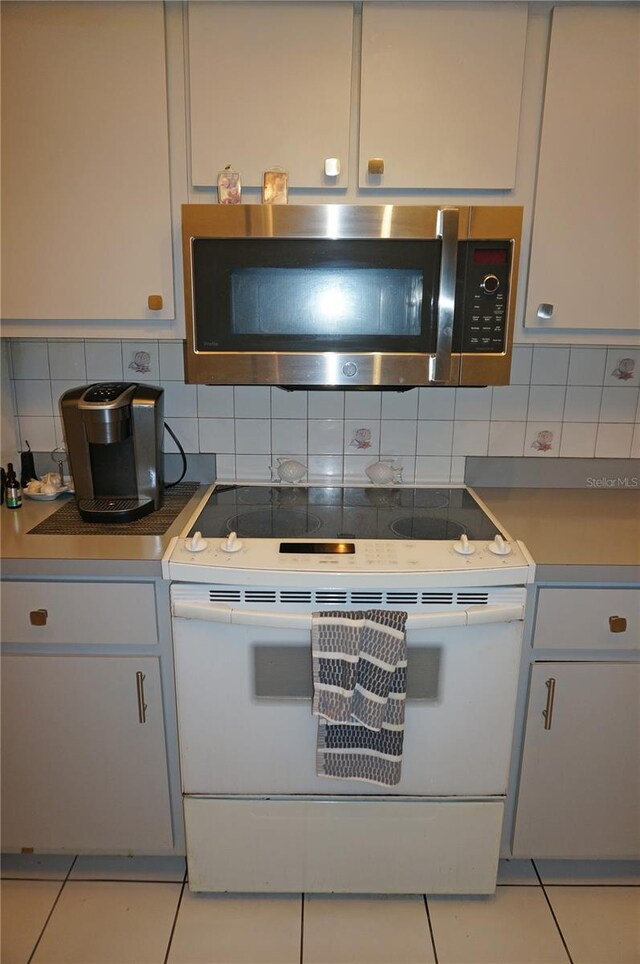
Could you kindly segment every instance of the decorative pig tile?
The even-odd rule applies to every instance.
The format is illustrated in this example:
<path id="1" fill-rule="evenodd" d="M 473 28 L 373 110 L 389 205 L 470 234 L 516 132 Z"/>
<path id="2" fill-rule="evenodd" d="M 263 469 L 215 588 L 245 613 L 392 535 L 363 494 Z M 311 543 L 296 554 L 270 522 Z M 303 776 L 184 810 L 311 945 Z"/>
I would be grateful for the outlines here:
<path id="1" fill-rule="evenodd" d="M 559 452 L 562 426 L 560 422 L 555 423 L 527 422 L 524 447 L 524 456 L 530 456 L 558 457 Z"/>
<path id="2" fill-rule="evenodd" d="M 624 387 L 631 386 L 637 387 L 640 383 L 640 350 L 621 347 L 619 348 L 610 348 L 607 353 L 607 358 L 604 382 L 606 386 Z"/>

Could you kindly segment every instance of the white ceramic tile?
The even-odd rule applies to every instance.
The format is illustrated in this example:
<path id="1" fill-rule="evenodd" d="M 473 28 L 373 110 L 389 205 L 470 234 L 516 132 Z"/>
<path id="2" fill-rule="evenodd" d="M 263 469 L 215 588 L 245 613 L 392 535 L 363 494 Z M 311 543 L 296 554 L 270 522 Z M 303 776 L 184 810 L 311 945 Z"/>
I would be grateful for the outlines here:
<path id="1" fill-rule="evenodd" d="M 599 421 L 604 422 L 635 422 L 636 414 L 640 392 L 639 388 L 628 388 L 622 392 L 619 388 L 605 387 L 602 393 L 602 400 Z"/>
<path id="2" fill-rule="evenodd" d="M 380 421 L 363 419 L 361 420 L 345 420 L 344 427 L 344 448 L 345 454 L 378 454 L 380 441 Z"/>
<path id="3" fill-rule="evenodd" d="M 603 348 L 585 348 L 572 346 L 570 352 L 570 358 L 568 376 L 568 384 L 582 386 L 602 386 L 604 377 L 607 351 Z"/>
<path id="4" fill-rule="evenodd" d="M 559 453 L 562 423 L 558 422 L 527 422 L 525 435 L 524 450 L 523 455 L 529 457 L 557 457 Z"/>
<path id="5" fill-rule="evenodd" d="M 568 964 L 568 959 L 541 887 L 498 886 L 495 895 L 483 897 L 428 897 L 428 904 L 439 964 Z"/>
<path id="6" fill-rule="evenodd" d="M 479 456 L 487 455 L 488 449 L 489 432 L 490 422 L 486 421 L 456 421 L 454 425 L 453 446 L 452 455 Z"/>
<path id="7" fill-rule="evenodd" d="M 3 880 L 0 885 L 1 935 L 1 957 L 3 964 L 27 964 L 62 885 L 61 881 L 51 881 Z"/>
<path id="8" fill-rule="evenodd" d="M 165 416 L 172 417 L 197 417 L 197 395 L 196 386 L 175 381 L 169 381 L 167 382 L 162 382 L 160 387 L 164 388 L 164 410 Z"/>
<path id="9" fill-rule="evenodd" d="M 270 417 L 271 411 L 271 397 L 270 388 L 266 386 L 234 386 L 234 413 L 236 418 L 261 418 Z"/>
<path id="10" fill-rule="evenodd" d="M 21 450 L 25 450 L 27 439 L 33 451 L 49 451 L 56 446 L 56 437 L 54 417 L 50 416 L 26 416 L 18 418 L 18 430 Z"/>
<path id="11" fill-rule="evenodd" d="M 272 477 L 271 466 L 271 459 L 270 455 L 253 455 L 237 454 L 235 458 L 236 472 L 236 478 L 241 481 L 251 482 L 252 481 L 271 481 Z"/>
<path id="12" fill-rule="evenodd" d="M 344 417 L 345 403 L 345 392 L 337 390 L 330 390 L 326 391 L 310 391 L 308 394 L 308 417 L 311 419 L 329 419 L 336 418 L 341 419 Z"/>
<path id="13" fill-rule="evenodd" d="M 452 455 L 454 421 L 442 421 L 431 420 L 418 422 L 416 455 Z"/>
<path id="14" fill-rule="evenodd" d="M 68 873 L 75 859 L 73 855 L 17 854 L 12 853 L 10 854 L 2 854 L 0 865 L 0 874 L 2 878 L 23 879 L 64 880 Z"/>
<path id="15" fill-rule="evenodd" d="M 567 381 L 570 351 L 569 347 L 549 347 L 536 345 L 534 348 L 531 375 L 531 385 L 565 385 Z"/>
<path id="16" fill-rule="evenodd" d="M 635 425 L 633 434 L 632 441 L 630 456 L 632 458 L 640 458 L 640 423 Z"/>
<path id="17" fill-rule="evenodd" d="M 529 390 L 529 385 L 517 385 L 513 386 L 496 386 L 493 390 L 491 412 L 491 419 L 498 421 L 512 421 L 517 422 L 526 421 L 528 408 Z"/>
<path id="18" fill-rule="evenodd" d="M 28 416 L 53 415 L 53 408 L 51 392 L 51 383 L 47 380 L 16 380 L 15 385 L 15 397 L 16 409 L 18 416 Z"/>
<path id="19" fill-rule="evenodd" d="M 340 419 L 310 419 L 307 427 L 308 437 L 307 446 L 309 454 L 320 455 L 337 455 L 343 453 L 344 443 L 344 422 Z"/>
<path id="20" fill-rule="evenodd" d="M 214 417 L 219 418 L 228 417 L 232 418 L 234 414 L 234 390 L 232 386 L 211 386 L 197 385 L 197 401 L 198 415 L 201 417 Z"/>
<path id="21" fill-rule="evenodd" d="M 595 454 L 597 458 L 629 458 L 634 428 L 633 424 L 610 424 L 601 422 L 598 427 Z"/>
<path id="22" fill-rule="evenodd" d="M 68 880 L 106 880 L 164 882 L 182 882 L 185 876 L 186 862 L 184 857 L 177 856 L 114 856 L 80 855 L 76 859 Z"/>
<path id="23" fill-rule="evenodd" d="M 343 455 L 308 455 L 307 460 L 308 471 L 307 475 L 309 482 L 318 484 L 326 481 L 333 482 L 341 482 L 343 474 Z"/>
<path id="24" fill-rule="evenodd" d="M 524 442 L 526 426 L 526 422 L 504 421 L 495 421 L 491 420 L 490 427 L 488 452 L 489 456 L 522 456 L 524 448 Z"/>
<path id="25" fill-rule="evenodd" d="M 640 885 L 640 860 L 557 860 L 535 859 L 535 865 L 544 884 L 556 885 L 618 885 L 622 884 L 635 885 Z"/>
<path id="26" fill-rule="evenodd" d="M 169 417 L 165 420 L 177 437 L 185 453 L 199 453 L 198 419 L 192 418 Z M 163 434 L 163 443 L 162 448 L 163 452 L 179 452 L 178 448 L 174 440 L 166 430 Z"/>
<path id="27" fill-rule="evenodd" d="M 76 385 L 82 385 L 86 380 L 85 346 L 83 341 L 76 341 L 67 340 L 63 341 L 48 341 L 49 366 L 51 379 L 74 380 Z"/>
<path id="28" fill-rule="evenodd" d="M 273 418 L 306 418 L 308 409 L 308 393 L 305 391 L 287 391 L 275 386 L 271 388 L 271 414 Z"/>
<path id="29" fill-rule="evenodd" d="M 455 415 L 456 420 L 474 420 L 481 421 L 490 419 L 492 396 L 492 388 L 460 388 L 456 390 Z"/>
<path id="30" fill-rule="evenodd" d="M 18 340 L 11 340 L 11 350 L 13 377 L 17 379 L 48 379 L 50 374 L 47 343 L 43 340 Z"/>
<path id="31" fill-rule="evenodd" d="M 381 456 L 416 455 L 416 440 L 417 420 L 387 419 L 383 418 L 380 424 L 380 452 Z"/>
<path id="32" fill-rule="evenodd" d="M 230 418 L 199 418 L 198 422 L 199 438 L 199 452 L 207 452 L 231 454 L 235 452 L 235 429 L 234 420 Z"/>
<path id="33" fill-rule="evenodd" d="M 300 959 L 301 911 L 301 896 L 285 896 L 194 894 L 185 889 L 179 911 L 168 957 L 168 964 L 298 964 Z"/>
<path id="34" fill-rule="evenodd" d="M 588 423 L 584 422 L 574 423 L 565 421 L 562 426 L 562 431 L 560 449 L 560 457 L 593 458 L 595 454 L 596 439 L 598 427 L 597 423 Z"/>
<path id="35" fill-rule="evenodd" d="M 262 454 L 270 452 L 270 423 L 269 419 L 249 418 L 236 418 L 235 424 L 236 440 L 236 454 Z"/>
<path id="36" fill-rule="evenodd" d="M 533 346 L 515 345 L 512 351 L 512 357 L 510 377 L 510 381 L 512 385 L 526 385 L 530 384 L 533 355 Z"/>
<path id="37" fill-rule="evenodd" d="M 216 454 L 216 481 L 233 481 L 236 477 L 236 472 L 235 455 L 229 454 Z"/>
<path id="38" fill-rule="evenodd" d="M 305 896 L 304 926 L 302 957 L 305 964 L 389 964 L 396 961 L 405 964 L 431 964 L 435 959 L 430 937 L 424 899 L 419 896 L 402 896 L 358 897 L 348 895 L 337 898 L 329 895 Z"/>
<path id="39" fill-rule="evenodd" d="M 282 455 L 295 452 L 302 453 L 306 456 L 307 448 L 307 419 L 278 419 L 274 418 L 271 422 L 271 451 L 276 455 Z"/>
<path id="40" fill-rule="evenodd" d="M 566 390 L 565 386 L 537 385 L 532 385 L 529 392 L 528 421 L 562 421 L 564 409 Z"/>
<path id="41" fill-rule="evenodd" d="M 51 387 L 51 391 L 53 407 L 53 414 L 60 414 L 60 400 L 62 395 L 69 390 L 80 387 L 76 381 L 68 380 L 54 380 L 50 382 Z"/>
<path id="42" fill-rule="evenodd" d="M 454 485 L 460 485 L 464 484 L 465 480 L 466 458 L 459 456 L 454 456 L 451 460 L 450 482 Z"/>
<path id="43" fill-rule="evenodd" d="M 599 418 L 602 391 L 602 387 L 580 386 L 567 386 L 563 418 L 565 422 L 597 422 Z"/>
<path id="44" fill-rule="evenodd" d="M 0 336 L 0 363 L 2 366 L 2 373 L 12 381 L 15 377 L 13 373 L 13 365 L 11 347 L 11 339 Z"/>
<path id="45" fill-rule="evenodd" d="M 173 380 L 174 381 L 184 381 L 185 376 L 184 365 L 184 350 L 182 341 L 176 341 L 174 342 L 159 342 L 158 346 L 159 368 L 159 378 L 163 381 Z"/>
<path id="46" fill-rule="evenodd" d="M 85 964 L 154 964 L 164 959 L 181 891 L 181 883 L 89 882 L 73 881 L 65 885 L 33 958 L 33 964 L 58 964 L 62 962 L 81 962 Z"/>
<path id="47" fill-rule="evenodd" d="M 406 392 L 387 392 L 382 394 L 382 419 L 416 419 L 418 411 L 419 389 L 413 389 Z"/>
<path id="48" fill-rule="evenodd" d="M 502 859 L 499 862 L 497 883 L 504 885 L 530 885 L 539 886 L 539 881 L 532 861 L 524 859 Z"/>
<path id="49" fill-rule="evenodd" d="M 367 455 L 344 455 L 344 465 L 343 470 L 345 483 L 353 482 L 356 483 L 370 483 L 365 470 L 372 462 L 372 458 L 371 454 Z"/>
<path id="50" fill-rule="evenodd" d="M 158 345 L 157 341 L 142 341 L 138 342 L 122 341 L 123 372 L 126 378 L 136 382 L 148 382 L 156 384 L 160 381 L 160 370 Z"/>
<path id="51" fill-rule="evenodd" d="M 56 446 L 66 448 L 66 440 L 63 422 L 61 416 L 56 415 L 54 418 L 54 429 L 56 442 Z"/>
<path id="52" fill-rule="evenodd" d="M 419 419 L 429 419 L 444 420 L 453 419 L 455 407 L 456 389 L 445 387 L 432 387 L 430 388 L 419 388 L 419 394 L 418 415 Z"/>
<path id="53" fill-rule="evenodd" d="M 453 460 L 449 457 L 439 456 L 416 456 L 415 480 L 416 484 L 424 484 L 447 483 L 451 480 L 451 469 Z"/>
<path id="54" fill-rule="evenodd" d="M 638 387 L 640 379 L 640 348 L 608 348 L 605 370 L 604 385 L 618 387 Z"/>
<path id="55" fill-rule="evenodd" d="M 123 358 L 121 341 L 85 341 L 86 373 L 88 382 L 115 380 L 123 380 Z M 136 380 L 132 377 L 132 373 L 127 371 L 127 379 Z"/>
<path id="56" fill-rule="evenodd" d="M 345 392 L 345 419 L 367 419 L 373 420 L 381 418 L 382 397 L 382 393 L 374 391 Z"/>
<path id="57" fill-rule="evenodd" d="M 640 959 L 640 887 L 597 887 L 547 887 L 547 893 L 574 964 L 636 964 Z"/>

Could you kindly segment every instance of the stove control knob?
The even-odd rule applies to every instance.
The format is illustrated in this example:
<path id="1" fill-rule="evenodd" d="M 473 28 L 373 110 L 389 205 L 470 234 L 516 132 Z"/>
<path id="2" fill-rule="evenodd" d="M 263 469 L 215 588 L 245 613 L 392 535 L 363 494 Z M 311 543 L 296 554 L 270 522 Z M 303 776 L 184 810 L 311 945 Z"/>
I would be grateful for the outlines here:
<path id="1" fill-rule="evenodd" d="M 454 542 L 453 547 L 455 552 L 462 555 L 472 555 L 476 551 L 474 546 L 470 543 L 466 534 L 462 534 L 458 542 Z"/>
<path id="2" fill-rule="evenodd" d="M 510 544 L 504 540 L 504 539 L 499 533 L 495 537 L 493 542 L 489 545 L 489 549 L 493 554 L 501 556 L 509 555 L 512 551 Z"/>
<path id="3" fill-rule="evenodd" d="M 239 540 L 235 531 L 229 533 L 228 537 L 221 542 L 220 545 L 221 550 L 228 553 L 234 553 L 239 551 L 243 548 L 243 544 L 242 540 Z"/>
<path id="4" fill-rule="evenodd" d="M 193 536 L 185 540 L 186 549 L 192 552 L 200 552 L 206 549 L 208 544 L 207 540 L 203 538 L 201 532 L 197 531 Z"/>

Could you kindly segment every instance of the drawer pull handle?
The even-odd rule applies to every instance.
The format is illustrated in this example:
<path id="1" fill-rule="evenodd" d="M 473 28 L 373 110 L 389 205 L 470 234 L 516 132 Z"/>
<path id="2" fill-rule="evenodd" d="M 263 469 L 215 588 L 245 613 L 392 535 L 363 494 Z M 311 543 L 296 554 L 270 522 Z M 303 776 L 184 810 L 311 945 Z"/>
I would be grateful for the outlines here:
<path id="1" fill-rule="evenodd" d="M 541 712 L 545 721 L 544 726 L 544 730 L 551 730 L 553 709 L 555 693 L 555 688 L 556 682 L 555 678 L 549 678 L 545 683 L 547 690 L 546 708 Z"/>
<path id="2" fill-rule="evenodd" d="M 144 699 L 144 686 L 145 674 L 139 670 L 136 674 L 137 700 L 138 704 L 138 712 L 139 722 L 142 724 L 146 723 L 146 715 L 147 705 Z"/>
<path id="3" fill-rule="evenodd" d="M 47 624 L 48 615 L 48 611 L 45 609 L 38 609 L 30 612 L 30 621 L 31 625 L 36 626 L 43 626 Z"/>
<path id="4" fill-rule="evenodd" d="M 626 631 L 627 627 L 627 619 L 616 615 L 609 617 L 609 627 L 611 633 L 622 633 Z"/>

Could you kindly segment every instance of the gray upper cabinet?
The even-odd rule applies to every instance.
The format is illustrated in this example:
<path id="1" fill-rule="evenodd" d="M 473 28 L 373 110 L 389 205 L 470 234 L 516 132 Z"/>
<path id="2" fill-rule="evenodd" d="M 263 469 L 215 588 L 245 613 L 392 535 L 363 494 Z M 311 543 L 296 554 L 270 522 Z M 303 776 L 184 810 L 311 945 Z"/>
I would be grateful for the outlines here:
<path id="1" fill-rule="evenodd" d="M 526 3 L 363 3 L 359 187 L 459 189 L 509 189 L 514 187 L 528 12 Z M 377 158 L 384 162 L 383 174 L 369 173 L 370 161 Z"/>
<path id="2" fill-rule="evenodd" d="M 160 0 L 122 3 L 14 2 L 2 3 L 2 315 L 4 319 L 67 320 L 133 320 L 150 324 L 174 316 L 164 11 Z M 163 308 L 149 308 L 150 295 L 161 296 Z M 15 333 L 43 334 L 42 325 L 38 332 L 17 328 Z"/>
<path id="3" fill-rule="evenodd" d="M 246 3 L 191 2 L 188 11 L 192 183 L 196 186 L 214 186 L 219 172 L 229 165 L 240 171 L 244 187 L 261 186 L 264 171 L 278 166 L 288 171 L 291 188 L 347 187 L 348 166 L 353 18 L 352 4 L 336 2 Z M 327 177 L 324 172 L 326 158 L 340 159 L 340 175 Z"/>

